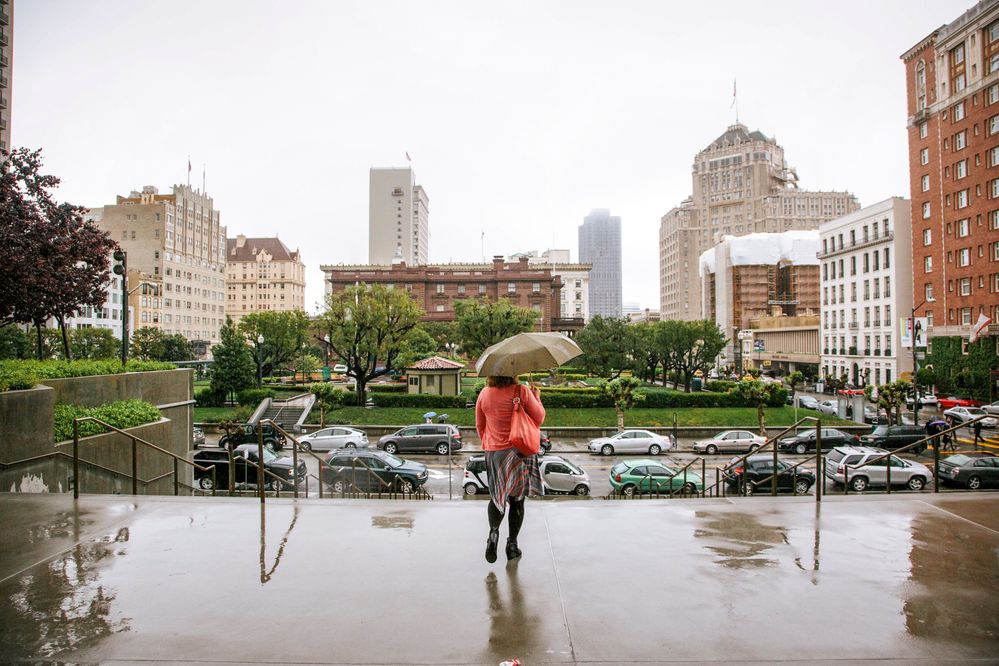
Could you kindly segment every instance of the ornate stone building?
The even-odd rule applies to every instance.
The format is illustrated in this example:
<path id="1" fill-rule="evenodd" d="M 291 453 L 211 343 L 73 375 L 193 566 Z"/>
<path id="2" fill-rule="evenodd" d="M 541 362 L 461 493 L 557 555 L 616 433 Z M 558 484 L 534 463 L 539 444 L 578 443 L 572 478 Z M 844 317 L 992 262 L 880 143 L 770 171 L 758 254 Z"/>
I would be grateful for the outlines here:
<path id="1" fill-rule="evenodd" d="M 305 268 L 298 250 L 290 251 L 278 237 L 252 238 L 239 235 L 235 238 L 227 239 L 226 260 L 227 283 L 226 314 L 235 322 L 250 312 L 304 310 Z"/>

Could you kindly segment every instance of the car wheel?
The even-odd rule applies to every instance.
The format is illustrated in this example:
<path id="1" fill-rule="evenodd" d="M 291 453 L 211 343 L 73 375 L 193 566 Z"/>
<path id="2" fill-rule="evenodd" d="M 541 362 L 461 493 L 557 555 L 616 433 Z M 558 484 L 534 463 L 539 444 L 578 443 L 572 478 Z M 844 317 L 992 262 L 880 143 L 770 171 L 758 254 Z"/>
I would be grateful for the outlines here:
<path id="1" fill-rule="evenodd" d="M 449 448 L 448 443 L 442 442 L 437 445 L 436 450 L 439 455 L 447 455 L 449 452 Z"/>
<path id="2" fill-rule="evenodd" d="M 794 487 L 794 493 L 797 495 L 804 495 L 808 493 L 810 489 L 811 485 L 807 480 L 800 479 L 795 482 Z"/>
<path id="3" fill-rule="evenodd" d="M 637 489 L 635 485 L 631 484 L 625 484 L 621 489 L 621 493 L 626 497 L 633 497 L 636 493 Z"/>
<path id="4" fill-rule="evenodd" d="M 907 486 L 910 490 L 915 491 L 921 491 L 925 485 L 925 481 L 923 477 L 919 476 L 912 476 L 908 481 Z"/>
<path id="5" fill-rule="evenodd" d="M 697 494 L 697 490 L 696 485 L 692 482 L 686 482 L 681 489 L 681 493 L 687 496 L 692 496 Z"/>
<path id="6" fill-rule="evenodd" d="M 744 494 L 749 497 L 755 493 L 756 487 L 754 483 L 747 479 L 744 485 Z"/>
<path id="7" fill-rule="evenodd" d="M 478 494 L 478 487 L 473 483 L 468 483 L 464 485 L 464 494 L 471 496 Z"/>
<path id="8" fill-rule="evenodd" d="M 213 480 L 211 476 L 204 476 L 199 479 L 199 487 L 204 490 L 213 490 L 214 486 Z"/>
<path id="9" fill-rule="evenodd" d="M 312 450 L 312 446 L 311 442 L 305 441 L 307 442 L 301 442 L 300 444 L 303 449 L 307 452 L 311 452 Z"/>
<path id="10" fill-rule="evenodd" d="M 332 484 L 332 488 L 333 492 L 338 494 L 342 494 L 346 492 L 348 487 L 346 481 L 342 479 L 336 479 Z"/>
<path id="11" fill-rule="evenodd" d="M 229 438 L 226 436 L 222 436 L 219 441 L 218 446 L 223 449 L 227 448 L 231 448 L 229 445 Z"/>
<path id="12" fill-rule="evenodd" d="M 804 443 L 800 443 L 795 446 L 795 452 L 798 454 L 805 454 L 807 451 L 807 447 Z"/>
<path id="13" fill-rule="evenodd" d="M 752 453 L 756 451 L 760 448 L 760 445 L 759 445 L 755 443 L 751 444 L 749 448 L 749 452 Z"/>
<path id="14" fill-rule="evenodd" d="M 654 444 L 650 446 L 649 450 L 649 454 L 654 456 L 659 455 L 661 451 L 661 447 L 656 444 Z"/>
<path id="15" fill-rule="evenodd" d="M 414 492 L 416 487 L 411 479 L 405 478 L 400 477 L 397 482 L 400 491 L 405 494 L 410 494 Z"/>
<path id="16" fill-rule="evenodd" d="M 383 447 L 385 452 L 390 454 L 394 454 L 398 452 L 398 446 L 392 442 L 388 442 Z"/>
<path id="17" fill-rule="evenodd" d="M 857 492 L 861 492 L 865 491 L 868 487 L 868 481 L 866 477 L 859 476 L 853 477 L 850 481 L 850 485 L 851 489 Z"/>
<path id="18" fill-rule="evenodd" d="M 573 491 L 575 495 L 580 496 L 587 496 L 589 493 L 589 489 L 585 484 L 580 484 L 575 487 L 574 491 Z"/>
<path id="19" fill-rule="evenodd" d="M 356 444 L 352 442 L 348 442 L 350 443 L 345 444 L 344 448 L 349 449 L 354 449 L 356 448 Z"/>
<path id="20" fill-rule="evenodd" d="M 609 444 L 606 444 L 601 447 L 601 454 L 605 456 L 609 456 L 613 454 L 614 450 L 613 446 Z"/>
<path id="21" fill-rule="evenodd" d="M 718 449 L 716 445 L 711 444 L 706 447 L 705 452 L 709 455 L 715 455 L 718 453 Z"/>
<path id="22" fill-rule="evenodd" d="M 982 481 L 980 477 L 976 475 L 970 476 L 967 481 L 967 487 L 972 490 L 976 490 L 980 489 L 982 485 Z"/>

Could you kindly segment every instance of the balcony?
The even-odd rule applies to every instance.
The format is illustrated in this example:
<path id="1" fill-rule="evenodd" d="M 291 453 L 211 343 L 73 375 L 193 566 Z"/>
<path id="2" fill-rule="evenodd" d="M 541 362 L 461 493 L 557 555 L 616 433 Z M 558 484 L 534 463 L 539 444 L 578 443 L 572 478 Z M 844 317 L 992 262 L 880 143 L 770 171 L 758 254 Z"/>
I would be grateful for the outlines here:
<path id="1" fill-rule="evenodd" d="M 881 351 L 880 349 L 876 349 L 873 351 L 873 355 L 875 356 L 879 356 L 881 355 Z"/>
<path id="2" fill-rule="evenodd" d="M 894 238 L 894 231 L 887 234 L 872 234 L 869 238 L 858 240 L 854 240 L 841 246 L 831 248 L 826 251 L 820 251 L 817 256 L 821 259 L 830 257 L 847 252 L 854 249 L 860 249 L 871 245 L 893 240 Z"/>
<path id="3" fill-rule="evenodd" d="M 853 356 L 858 356 L 858 348 L 856 347 L 851 347 L 849 348 L 848 349 L 848 355 Z"/>
<path id="4" fill-rule="evenodd" d="M 849 324 L 849 329 L 852 330 L 856 330 L 860 327 L 858 322 L 852 322 L 850 323 Z"/>
<path id="5" fill-rule="evenodd" d="M 6 55 L 0 54 L 0 67 L 7 67 L 9 64 L 9 60 Z"/>
<path id="6" fill-rule="evenodd" d="M 9 41 L 6 32 L 0 29 L 0 46 L 6 47 L 9 45 Z"/>
<path id="7" fill-rule="evenodd" d="M 9 25 L 9 14 L 2 8 L 0 8 L 0 25 L 6 26 Z"/>
<path id="8" fill-rule="evenodd" d="M 0 109 L 7 109 L 8 107 L 8 102 L 6 97 L 2 95 L 0 95 Z"/>
<path id="9" fill-rule="evenodd" d="M 0 89 L 4 89 L 8 88 L 8 82 L 9 84 L 8 78 L 1 73 L 0 74 Z"/>
<path id="10" fill-rule="evenodd" d="M 823 354 L 828 355 L 830 352 L 829 348 L 824 348 L 823 350 Z"/>

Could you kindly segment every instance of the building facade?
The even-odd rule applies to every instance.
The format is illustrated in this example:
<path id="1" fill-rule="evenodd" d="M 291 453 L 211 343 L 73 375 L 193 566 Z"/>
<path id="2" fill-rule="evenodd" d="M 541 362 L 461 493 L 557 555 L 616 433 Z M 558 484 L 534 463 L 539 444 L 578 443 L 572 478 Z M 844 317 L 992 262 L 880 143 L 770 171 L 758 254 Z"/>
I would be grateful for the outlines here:
<path id="1" fill-rule="evenodd" d="M 0 0 L 0 149 L 9 151 L 12 147 L 11 140 L 12 81 L 13 63 L 13 56 L 14 0 Z"/>
<path id="2" fill-rule="evenodd" d="M 290 251 L 278 237 L 248 238 L 242 234 L 226 240 L 226 290 L 225 313 L 235 322 L 251 312 L 297 310 L 304 311 L 305 267 L 298 250 Z"/>
<path id="3" fill-rule="evenodd" d="M 402 260 L 410 265 L 426 265 L 429 260 L 429 200 L 424 189 L 415 182 L 415 176 L 411 167 L 399 168 L 371 168 L 369 175 L 369 264 L 374 265 L 388 265 Z"/>
<path id="4" fill-rule="evenodd" d="M 913 299 L 917 305 L 916 317 L 926 317 L 929 336 L 969 336 L 972 326 L 983 313 L 994 321 L 989 333 L 999 339 L 999 259 L 999 0 L 981 1 L 951 23 L 936 29 L 901 56 L 906 70 L 912 232 L 911 236 Z"/>
<path id="5" fill-rule="evenodd" d="M 582 327 L 582 319 L 564 319 L 560 317 L 562 280 L 547 266 L 531 266 L 525 256 L 514 262 L 506 262 L 502 256 L 496 256 L 491 264 L 453 264 L 409 266 L 403 262 L 390 265 L 323 265 L 325 294 L 335 294 L 358 284 L 380 284 L 397 289 L 403 289 L 410 294 L 425 312 L 424 321 L 455 321 L 455 300 L 483 298 L 493 301 L 508 299 L 513 305 L 534 310 L 540 316 L 536 330 L 574 332 Z"/>
<path id="6" fill-rule="evenodd" d="M 614 317 L 619 318 L 623 316 L 622 281 L 621 217 L 611 216 L 608 209 L 594 209 L 585 219 L 578 229 L 578 246 L 580 262 L 591 266 L 588 294 L 590 316 Z"/>
<path id="7" fill-rule="evenodd" d="M 773 139 L 758 131 L 750 132 L 745 125 L 734 124 L 696 156 L 692 168 L 692 196 L 667 213 L 661 220 L 659 240 L 660 274 L 660 310 L 664 319 L 696 320 L 706 316 L 702 309 L 701 282 L 698 278 L 699 256 L 727 235 L 739 236 L 752 233 L 777 233 L 793 230 L 815 230 L 823 222 L 856 210 L 859 206 L 854 196 L 848 192 L 798 190 L 797 172 L 786 163 L 783 148 Z"/>
<path id="8" fill-rule="evenodd" d="M 548 266 L 552 271 L 553 276 L 558 276 L 562 283 L 560 314 L 562 318 L 581 319 L 584 324 L 590 320 L 589 301 L 589 276 L 593 265 L 571 262 L 570 251 L 566 249 L 550 249 L 540 253 L 534 251 L 513 254 L 507 260 L 518 261 L 522 257 L 527 257 L 530 266 Z"/>
<path id="9" fill-rule="evenodd" d="M 170 194 L 160 194 L 154 186 L 146 186 L 125 196 L 117 196 L 115 204 L 92 209 L 89 213 L 127 253 L 128 268 L 162 282 L 161 308 L 148 307 L 150 321 L 137 324 L 158 327 L 168 334 L 181 334 L 193 343 L 197 354 L 219 341 L 219 331 L 225 320 L 225 246 L 226 232 L 211 198 L 187 185 L 174 185 Z"/>
<path id="10" fill-rule="evenodd" d="M 740 341 L 742 366 L 735 364 L 740 373 L 747 367 L 753 367 L 782 376 L 795 371 L 800 371 L 813 377 L 818 375 L 820 356 L 819 314 L 794 316 L 768 316 L 756 317 L 749 320 L 749 328 Z"/>
<path id="11" fill-rule="evenodd" d="M 896 380 L 912 369 L 911 352 L 901 348 L 901 318 L 910 317 L 912 305 L 912 273 L 910 203 L 906 198 L 894 197 L 821 225 L 819 232 L 822 246 L 819 256 L 821 263 L 821 334 L 822 350 L 821 367 L 823 376 L 838 379 L 845 375 L 848 382 L 858 386 L 869 384 L 878 385 Z"/>

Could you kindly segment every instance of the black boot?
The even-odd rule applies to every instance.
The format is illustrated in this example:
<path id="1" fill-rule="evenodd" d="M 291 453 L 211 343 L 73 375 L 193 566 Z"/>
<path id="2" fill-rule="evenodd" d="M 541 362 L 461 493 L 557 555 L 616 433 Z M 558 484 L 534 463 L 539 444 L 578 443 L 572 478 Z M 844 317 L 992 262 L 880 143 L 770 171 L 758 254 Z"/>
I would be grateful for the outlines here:
<path id="1" fill-rule="evenodd" d="M 513 560 L 521 557 L 523 552 L 519 549 L 516 538 L 508 538 L 506 546 L 506 555 L 508 560 Z"/>
<path id="2" fill-rule="evenodd" d="M 497 559 L 497 553 L 499 534 L 498 530 L 490 530 L 486 545 L 485 556 L 486 561 L 490 563 L 495 563 Z"/>

